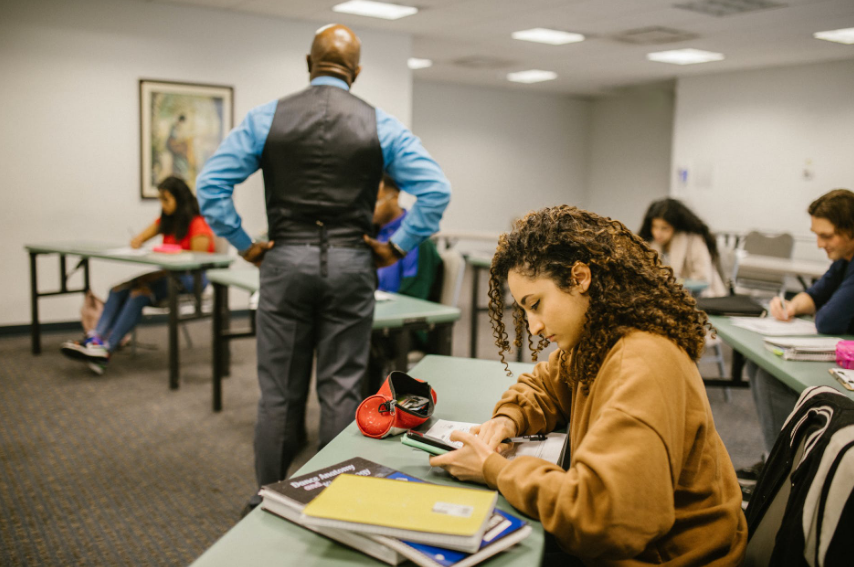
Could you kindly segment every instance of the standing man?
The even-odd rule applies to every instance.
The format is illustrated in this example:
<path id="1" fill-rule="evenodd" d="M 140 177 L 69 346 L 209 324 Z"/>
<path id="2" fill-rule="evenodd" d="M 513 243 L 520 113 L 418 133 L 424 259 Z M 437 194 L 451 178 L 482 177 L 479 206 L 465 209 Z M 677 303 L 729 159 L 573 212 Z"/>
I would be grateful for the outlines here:
<path id="1" fill-rule="evenodd" d="M 833 263 L 821 279 L 804 292 L 799 293 L 784 304 L 780 297 L 773 298 L 770 305 L 770 314 L 780 321 L 790 321 L 800 315 L 815 315 L 816 328 L 820 334 L 854 334 L 854 236 L 854 193 L 845 189 L 836 189 L 816 199 L 807 209 L 811 219 L 811 230 L 816 236 L 818 247 L 824 250 Z M 764 439 L 766 451 L 770 452 L 787 418 L 796 405 L 799 394 L 753 363 L 748 362 L 746 368 Z M 738 471 L 740 480 L 750 482 L 755 481 L 762 466 L 761 462 L 748 469 Z"/>
<path id="2" fill-rule="evenodd" d="M 305 90 L 252 109 L 242 123 L 231 132 L 205 166 L 196 183 L 202 212 L 216 233 L 228 239 L 246 260 L 261 267 L 261 285 L 257 321 L 258 374 L 261 391 L 254 442 L 256 479 L 259 486 L 285 479 L 290 463 L 305 442 L 305 410 L 314 354 L 316 358 L 317 391 L 321 409 L 319 440 L 321 448 L 351 422 L 361 398 L 360 384 L 366 370 L 373 315 L 376 268 L 393 264 L 438 230 L 440 220 L 450 198 L 450 185 L 441 170 L 414 135 L 397 120 L 348 92 L 360 72 L 360 41 L 348 27 L 331 24 L 317 31 L 307 59 L 311 85 Z M 386 244 L 369 239 L 377 189 L 385 171 L 407 192 L 418 198 L 405 221 Z M 233 188 L 259 169 L 263 170 L 270 242 L 254 242 L 243 229 L 232 200 Z M 249 505 L 260 502 L 256 495 Z"/>

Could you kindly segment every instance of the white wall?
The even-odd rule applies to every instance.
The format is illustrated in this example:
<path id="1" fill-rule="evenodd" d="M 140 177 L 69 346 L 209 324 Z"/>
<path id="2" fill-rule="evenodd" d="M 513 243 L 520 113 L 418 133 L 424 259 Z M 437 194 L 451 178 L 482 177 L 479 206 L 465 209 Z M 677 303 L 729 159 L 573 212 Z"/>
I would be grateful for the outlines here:
<path id="1" fill-rule="evenodd" d="M 304 59 L 317 25 L 190 7 L 125 0 L 5 0 L 0 25 L 0 176 L 4 200 L 0 235 L 4 244 L 0 252 L 0 326 L 29 323 L 29 266 L 23 244 L 73 239 L 128 242 L 131 231 L 139 231 L 159 214 L 157 202 L 139 200 L 139 115 L 138 82 L 140 78 L 230 85 L 234 87 L 235 126 L 250 108 L 304 87 L 308 80 Z M 412 44 L 409 36 L 356 29 L 363 42 L 363 71 L 352 92 L 408 123 L 411 119 L 412 81 L 406 62 Z M 261 177 L 258 173 L 235 191 L 237 207 L 251 233 L 266 229 Z M 43 322 L 79 318 L 80 295 L 41 300 Z M 114 263 L 94 262 L 92 289 L 104 296 L 110 284 L 136 271 Z M 48 257 L 40 260 L 41 287 L 58 286 L 57 260 Z"/>
<path id="2" fill-rule="evenodd" d="M 530 210 L 557 204 L 584 205 L 587 179 L 587 151 L 590 103 L 565 97 L 419 81 L 415 83 L 413 103 L 413 131 L 420 136 L 425 147 L 442 167 L 453 186 L 453 196 L 441 225 L 444 230 L 506 231 L 513 219 Z"/>
<path id="3" fill-rule="evenodd" d="M 854 60 L 687 78 L 678 80 L 675 119 L 671 187 L 672 194 L 683 199 L 702 214 L 714 230 L 745 231 L 752 229 L 790 232 L 802 238 L 803 245 L 796 246 L 795 256 L 822 258 L 811 242 L 806 208 L 813 199 L 836 187 L 854 188 Z M 688 171 L 687 179 L 683 182 L 676 173 L 680 167 Z"/>
<path id="4" fill-rule="evenodd" d="M 646 207 L 654 200 L 665 197 L 669 191 L 674 101 L 673 85 L 669 83 L 628 89 L 617 95 L 595 100 L 592 105 L 587 206 L 591 211 L 622 221 L 630 230 L 639 230 Z"/>

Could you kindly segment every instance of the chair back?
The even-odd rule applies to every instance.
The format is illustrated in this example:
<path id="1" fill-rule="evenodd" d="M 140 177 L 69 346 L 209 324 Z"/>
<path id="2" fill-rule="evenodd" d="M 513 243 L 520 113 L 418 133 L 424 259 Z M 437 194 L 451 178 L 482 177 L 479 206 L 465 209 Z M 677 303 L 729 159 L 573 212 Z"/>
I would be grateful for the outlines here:
<path id="1" fill-rule="evenodd" d="M 743 240 L 742 250 L 749 254 L 786 258 L 791 258 L 794 246 L 794 237 L 788 233 L 784 233 L 772 236 L 755 231 L 750 231 Z M 770 294 L 778 294 L 784 289 L 785 276 L 768 274 L 763 272 L 740 267 L 736 261 L 733 273 L 733 280 L 736 288 L 746 288 L 750 290 L 766 291 Z"/>
<path id="2" fill-rule="evenodd" d="M 443 250 L 439 253 L 442 260 L 443 268 L 442 284 L 439 302 L 449 306 L 458 307 L 465 268 L 465 261 L 461 253 L 457 250 L 453 248 Z"/>

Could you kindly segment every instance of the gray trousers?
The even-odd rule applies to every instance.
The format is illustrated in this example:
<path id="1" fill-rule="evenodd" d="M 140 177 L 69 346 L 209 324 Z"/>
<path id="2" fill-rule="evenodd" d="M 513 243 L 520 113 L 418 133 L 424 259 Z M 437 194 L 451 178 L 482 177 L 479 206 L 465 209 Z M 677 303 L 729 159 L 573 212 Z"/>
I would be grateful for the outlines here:
<path id="1" fill-rule="evenodd" d="M 745 369 L 750 381 L 750 386 L 761 428 L 766 452 L 770 452 L 789 415 L 793 410 L 800 395 L 751 361 L 746 361 Z"/>
<path id="2" fill-rule="evenodd" d="M 258 376 L 261 392 L 254 440 L 256 476 L 259 486 L 282 480 L 286 476 L 289 465 L 305 441 L 305 415 L 314 355 L 317 361 L 316 374 L 320 413 L 319 441 L 321 449 L 352 421 L 361 399 L 361 383 L 366 372 L 373 316 L 376 269 L 369 248 L 328 248 L 327 276 L 320 275 L 320 248 L 316 246 L 282 245 L 268 251 L 262 263 L 260 295 L 257 317 L 257 342 Z"/>

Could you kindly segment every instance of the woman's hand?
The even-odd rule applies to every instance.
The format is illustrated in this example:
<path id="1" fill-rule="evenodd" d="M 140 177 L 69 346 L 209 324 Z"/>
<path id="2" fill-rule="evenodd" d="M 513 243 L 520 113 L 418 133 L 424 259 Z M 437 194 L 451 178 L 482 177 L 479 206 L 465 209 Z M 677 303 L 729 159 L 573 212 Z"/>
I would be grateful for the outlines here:
<path id="1" fill-rule="evenodd" d="M 518 433 L 516 424 L 509 418 L 505 416 L 497 416 L 479 426 L 471 427 L 471 432 L 475 434 L 487 445 L 492 449 L 498 451 L 502 450 L 502 440 L 507 438 L 516 436 Z"/>
<path id="2" fill-rule="evenodd" d="M 135 236 L 130 242 L 130 247 L 133 249 L 137 249 L 141 248 L 141 247 L 145 241 L 144 240 L 141 236 Z"/>
<path id="3" fill-rule="evenodd" d="M 494 453 L 494 449 L 487 444 L 474 434 L 461 431 L 454 431 L 449 438 L 453 441 L 459 441 L 464 444 L 461 448 L 444 454 L 430 458 L 430 465 L 443 468 L 456 478 L 463 481 L 470 481 L 485 484 L 485 479 L 483 473 L 483 466 L 486 459 Z"/>

